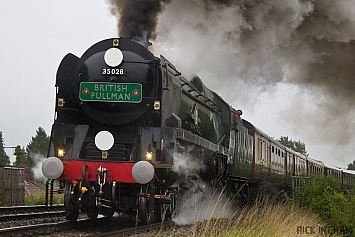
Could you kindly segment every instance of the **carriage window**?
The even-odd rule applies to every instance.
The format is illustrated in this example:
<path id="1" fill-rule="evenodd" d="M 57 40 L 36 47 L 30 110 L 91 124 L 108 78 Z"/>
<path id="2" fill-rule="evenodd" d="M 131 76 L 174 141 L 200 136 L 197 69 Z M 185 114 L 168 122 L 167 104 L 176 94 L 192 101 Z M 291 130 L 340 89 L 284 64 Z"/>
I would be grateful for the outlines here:
<path id="1" fill-rule="evenodd" d="M 262 138 L 261 140 L 259 136 L 258 141 L 259 139 L 259 160 L 262 160 L 262 153 L 263 145 Z"/>
<path id="2" fill-rule="evenodd" d="M 267 164 L 268 162 L 269 164 L 268 155 L 268 148 L 266 142 L 265 141 L 263 142 L 264 146 L 263 157 Z"/>

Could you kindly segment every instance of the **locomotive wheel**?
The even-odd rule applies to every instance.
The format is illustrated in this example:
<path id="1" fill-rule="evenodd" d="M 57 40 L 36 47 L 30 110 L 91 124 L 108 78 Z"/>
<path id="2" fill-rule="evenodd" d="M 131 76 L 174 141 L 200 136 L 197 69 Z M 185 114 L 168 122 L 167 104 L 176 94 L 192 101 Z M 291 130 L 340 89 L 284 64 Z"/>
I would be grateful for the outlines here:
<path id="1" fill-rule="evenodd" d="M 143 197 L 139 197 L 138 202 L 138 216 L 140 220 L 140 221 L 143 225 L 147 225 L 151 223 L 154 218 L 154 213 L 150 212 L 149 209 L 149 205 L 148 198 Z"/>
<path id="2" fill-rule="evenodd" d="M 71 191 L 71 183 L 70 185 L 69 181 L 66 181 L 64 193 L 64 200 L 65 214 L 67 214 L 71 212 L 73 208 L 73 207 L 71 203 L 72 201 L 72 197 L 70 193 Z"/>
<path id="3" fill-rule="evenodd" d="M 167 215 L 165 215 L 169 218 L 175 218 L 177 214 L 178 208 L 177 201 L 178 203 L 178 192 L 174 191 L 173 192 L 171 196 L 171 204 L 169 204 L 167 212 Z"/>
<path id="4" fill-rule="evenodd" d="M 66 219 L 73 222 L 77 220 L 79 215 L 78 209 L 77 211 L 75 208 L 75 206 L 73 202 L 73 195 L 71 194 L 72 184 L 71 185 L 70 181 L 67 181 L 65 186 L 64 199 L 64 203 Z"/>
<path id="5" fill-rule="evenodd" d="M 166 214 L 166 209 L 168 208 L 164 207 L 167 205 L 162 205 L 160 200 L 156 199 L 155 202 L 154 212 L 155 222 L 162 222 L 163 219 L 164 221 Z"/>
<path id="6" fill-rule="evenodd" d="M 106 209 L 105 212 L 105 216 L 110 219 L 113 217 L 114 212 L 113 208 L 104 208 Z"/>
<path id="7" fill-rule="evenodd" d="M 155 218 L 156 222 L 160 222 L 168 220 L 171 220 L 172 217 L 175 209 L 176 209 L 176 198 L 173 194 L 172 199 L 170 204 L 161 204 L 161 201 L 156 201 L 155 210 Z"/>
<path id="8" fill-rule="evenodd" d="M 86 213 L 89 218 L 92 219 L 97 219 L 98 213 L 98 207 L 94 207 L 90 209 L 92 210 Z"/>

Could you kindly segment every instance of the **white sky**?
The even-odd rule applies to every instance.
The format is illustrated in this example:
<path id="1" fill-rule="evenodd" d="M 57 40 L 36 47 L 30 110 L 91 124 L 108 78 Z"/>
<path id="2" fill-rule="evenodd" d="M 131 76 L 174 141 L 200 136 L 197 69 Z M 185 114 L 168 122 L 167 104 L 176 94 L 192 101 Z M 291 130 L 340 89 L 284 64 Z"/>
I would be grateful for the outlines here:
<path id="1" fill-rule="evenodd" d="M 0 88 L 1 113 L 0 118 L 0 129 L 3 133 L 5 146 L 14 146 L 19 145 L 24 148 L 29 142 L 39 126 L 43 127 L 48 135 L 53 124 L 55 97 L 55 81 L 56 71 L 61 60 L 68 53 L 72 53 L 80 57 L 88 47 L 106 38 L 117 36 L 116 18 L 110 14 L 108 5 L 102 0 L 89 1 L 85 0 L 71 1 L 67 0 L 53 1 L 35 0 L 27 1 L 26 0 L 0 1 L 0 29 L 1 33 L 0 44 L 0 63 L 1 67 Z M 233 101 L 226 101 L 243 110 L 243 117 L 251 122 L 257 127 L 273 137 L 288 136 L 294 140 L 300 140 L 306 144 L 306 148 L 311 157 L 338 166 L 345 167 L 355 159 L 351 154 L 354 142 L 348 146 L 340 148 L 329 144 L 318 144 L 317 140 L 302 133 L 302 129 L 286 124 L 284 117 L 285 111 L 299 98 L 312 105 L 311 99 L 299 93 L 298 89 L 284 84 L 278 84 L 272 92 L 254 93 L 246 91 L 243 102 Z M 232 99 L 231 95 L 225 95 L 220 91 L 219 82 L 209 82 L 205 84 L 224 98 Z M 169 57 L 169 51 L 159 50 L 174 64 L 177 57 Z M 7 154 L 14 160 L 11 149 L 6 149 Z M 340 159 L 335 160 L 331 153 L 335 151 Z M 247 95 L 254 97 L 249 99 Z"/>
<path id="2" fill-rule="evenodd" d="M 1 34 L 0 43 L 0 63 L 1 67 L 0 88 L 1 113 L 0 118 L 0 129 L 3 133 L 4 142 L 6 146 L 13 146 L 20 145 L 24 148 L 29 142 L 39 126 L 43 127 L 49 135 L 54 116 L 55 90 L 55 81 L 56 71 L 63 57 L 70 52 L 80 56 L 92 44 L 105 38 L 117 36 L 116 18 L 111 15 L 104 1 L 89 1 L 79 0 L 75 1 L 63 0 L 52 1 L 34 0 L 28 1 L 16 0 L 11 2 L 5 1 L 0 1 L 0 30 Z M 12 156 L 12 149 L 6 149 L 7 154 Z M 12 162 L 15 157 L 11 156 Z"/>

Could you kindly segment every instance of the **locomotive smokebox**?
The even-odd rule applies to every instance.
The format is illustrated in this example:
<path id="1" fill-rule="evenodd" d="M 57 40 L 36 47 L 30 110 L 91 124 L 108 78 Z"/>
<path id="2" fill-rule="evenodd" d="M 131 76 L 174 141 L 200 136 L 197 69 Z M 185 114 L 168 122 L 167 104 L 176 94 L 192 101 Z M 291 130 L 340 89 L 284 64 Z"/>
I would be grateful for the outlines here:
<path id="1" fill-rule="evenodd" d="M 71 80 L 74 91 L 76 101 L 69 101 L 65 98 L 66 105 L 71 104 L 79 104 L 81 109 L 91 118 L 104 124 L 115 125 L 120 125 L 132 123 L 144 117 L 149 110 L 146 104 L 151 102 L 144 99 L 155 97 L 158 87 L 156 78 L 157 68 L 159 65 L 158 60 L 146 48 L 152 44 L 145 39 L 134 41 L 130 39 L 116 38 L 112 38 L 99 42 L 91 47 L 83 54 L 81 58 L 75 58 L 76 62 L 75 68 L 68 69 L 68 65 L 72 65 L 73 56 L 64 58 L 58 70 L 56 84 L 60 87 Z M 68 94 L 72 93 L 63 88 L 59 88 L 59 93 Z M 72 71 L 71 75 L 67 75 L 70 70 Z"/>

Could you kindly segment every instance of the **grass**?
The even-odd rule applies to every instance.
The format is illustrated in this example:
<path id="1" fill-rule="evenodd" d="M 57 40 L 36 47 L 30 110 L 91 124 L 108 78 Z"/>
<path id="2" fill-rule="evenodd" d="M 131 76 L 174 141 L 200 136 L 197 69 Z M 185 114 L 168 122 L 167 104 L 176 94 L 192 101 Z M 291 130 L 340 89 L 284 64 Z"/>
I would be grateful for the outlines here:
<path id="1" fill-rule="evenodd" d="M 296 205 L 278 202 L 274 200 L 265 198 L 267 199 L 259 200 L 250 208 L 246 207 L 243 210 L 233 223 L 231 229 L 223 232 L 217 236 L 225 237 L 240 236 L 261 237 L 266 236 L 270 237 L 301 236 L 318 236 L 319 228 L 323 225 L 323 221 L 309 210 L 297 207 Z M 321 236 L 325 236 L 323 233 Z"/>
<path id="2" fill-rule="evenodd" d="M 278 202 L 270 198 L 259 199 L 251 206 L 236 211 L 231 218 L 224 218 L 220 216 L 207 216 L 204 214 L 217 212 L 221 213 L 230 211 L 230 205 L 220 197 L 213 201 L 211 201 L 207 211 L 202 215 L 195 212 L 189 216 L 194 217 L 192 224 L 184 235 L 175 231 L 168 235 L 154 234 L 150 236 L 183 236 L 230 237 L 234 236 L 251 237 L 270 237 L 318 236 L 355 236 L 355 189 L 348 190 L 344 190 L 341 184 L 335 179 L 331 177 L 325 177 L 315 176 L 310 179 L 302 178 L 300 187 L 295 188 L 292 199 L 289 197 L 287 202 Z M 195 210 L 201 210 L 198 206 Z"/>
<path id="3" fill-rule="evenodd" d="M 44 205 L 45 203 L 45 194 L 43 193 L 39 193 L 41 194 L 36 194 L 26 195 L 25 198 L 25 205 Z M 53 197 L 53 204 L 64 204 L 64 194 L 54 194 Z"/>
<path id="4" fill-rule="evenodd" d="M 164 231 L 153 232 L 147 235 L 151 237 L 164 236 L 221 237 L 232 237 L 236 236 L 249 237 L 265 237 L 324 236 L 337 236 L 336 234 L 332 234 L 321 232 L 328 229 L 324 219 L 320 218 L 312 208 L 308 206 L 301 207 L 295 202 L 283 202 L 277 201 L 271 198 L 260 198 L 252 205 L 234 210 L 235 203 L 230 200 L 227 200 L 222 192 L 207 199 L 205 193 L 203 197 L 198 197 L 198 194 L 193 194 L 185 198 L 180 212 L 174 220 L 179 224 L 186 224 L 185 230 L 175 229 Z M 40 205 L 45 203 L 45 194 L 33 194 L 25 197 L 25 205 Z M 63 203 L 64 199 L 63 195 L 54 195 L 53 203 L 58 204 Z M 338 198 L 336 202 L 340 203 Z"/>
<path id="5" fill-rule="evenodd" d="M 280 202 L 270 198 L 259 199 L 251 206 L 247 206 L 234 212 L 231 218 L 224 218 L 222 212 L 230 212 L 231 208 L 230 203 L 226 202 L 221 197 L 216 201 L 211 202 L 209 211 L 213 212 L 217 211 L 220 215 L 215 218 L 212 213 L 209 219 L 206 215 L 203 221 L 195 216 L 196 222 L 190 226 L 188 231 L 183 236 L 214 237 L 233 237 L 237 236 L 248 237 L 270 237 L 319 236 L 331 236 L 320 232 L 325 224 L 318 216 L 308 209 L 301 208 L 296 205 L 284 202 Z M 159 236 L 182 236 L 180 232 L 175 231 L 165 232 L 151 233 L 150 237 Z M 217 205 L 220 200 L 223 205 Z"/>

